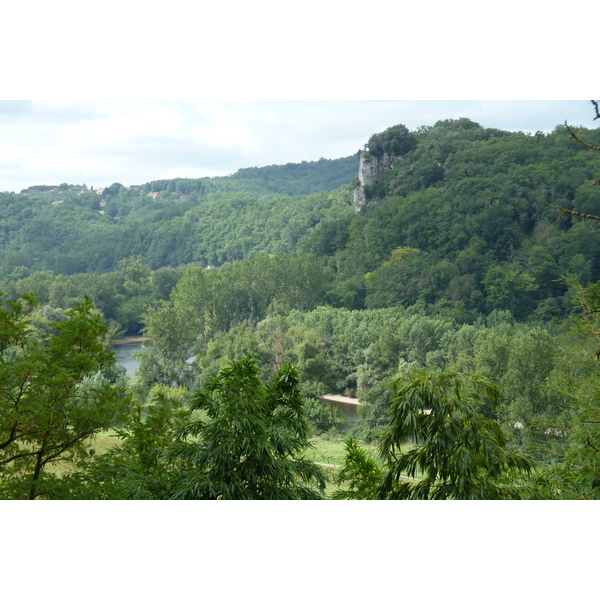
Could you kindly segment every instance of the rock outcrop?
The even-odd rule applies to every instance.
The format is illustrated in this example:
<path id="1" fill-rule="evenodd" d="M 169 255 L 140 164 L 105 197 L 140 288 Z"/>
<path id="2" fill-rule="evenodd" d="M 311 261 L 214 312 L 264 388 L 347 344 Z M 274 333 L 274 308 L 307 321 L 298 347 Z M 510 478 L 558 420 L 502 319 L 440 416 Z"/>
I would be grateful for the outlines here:
<path id="1" fill-rule="evenodd" d="M 375 183 L 379 180 L 381 171 L 391 167 L 395 157 L 393 157 L 385 153 L 380 157 L 374 155 L 366 151 L 362 151 L 360 155 L 359 171 L 358 174 L 359 184 L 354 190 L 354 205 L 356 213 L 360 212 L 366 201 L 365 186 Z"/>

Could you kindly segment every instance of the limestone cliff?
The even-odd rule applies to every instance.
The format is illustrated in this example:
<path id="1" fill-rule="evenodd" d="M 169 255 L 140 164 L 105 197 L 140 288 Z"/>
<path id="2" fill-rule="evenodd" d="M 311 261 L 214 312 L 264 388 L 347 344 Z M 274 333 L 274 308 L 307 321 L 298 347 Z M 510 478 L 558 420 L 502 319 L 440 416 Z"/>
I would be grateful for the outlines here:
<path id="1" fill-rule="evenodd" d="M 390 168 L 395 158 L 385 153 L 380 157 L 374 155 L 366 151 L 362 151 L 360 155 L 359 171 L 358 174 L 359 184 L 354 190 L 354 202 L 355 212 L 359 212 L 366 202 L 365 189 L 365 185 L 370 185 L 378 181 L 382 170 Z"/>

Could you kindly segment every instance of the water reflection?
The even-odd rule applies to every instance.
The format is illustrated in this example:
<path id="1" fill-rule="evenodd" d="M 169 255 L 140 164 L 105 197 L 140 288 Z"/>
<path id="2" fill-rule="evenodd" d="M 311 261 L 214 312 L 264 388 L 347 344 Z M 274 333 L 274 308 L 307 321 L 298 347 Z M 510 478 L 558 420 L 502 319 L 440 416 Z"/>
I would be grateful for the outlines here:
<path id="1" fill-rule="evenodd" d="M 139 365 L 139 361 L 131 356 L 133 354 L 141 350 L 142 344 L 141 342 L 135 342 L 133 343 L 128 343 L 115 345 L 113 348 L 116 354 L 116 363 L 126 368 L 128 377 L 133 377 Z"/>
<path id="2" fill-rule="evenodd" d="M 341 429 L 346 433 L 358 422 L 359 418 L 358 409 L 357 405 L 341 403 L 342 402 L 336 402 L 324 399 L 323 401 L 326 402 L 335 408 L 339 416 L 344 422 Z"/>

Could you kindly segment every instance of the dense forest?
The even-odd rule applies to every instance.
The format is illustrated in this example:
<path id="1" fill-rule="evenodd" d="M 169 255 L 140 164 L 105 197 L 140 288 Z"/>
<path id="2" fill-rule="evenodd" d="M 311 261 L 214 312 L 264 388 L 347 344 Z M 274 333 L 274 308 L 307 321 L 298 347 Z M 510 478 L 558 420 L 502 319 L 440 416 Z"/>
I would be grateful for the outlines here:
<path id="1" fill-rule="evenodd" d="M 159 180 L 127 188 L 117 182 L 100 191 L 73 184 L 31 186 L 20 193 L 0 193 L 0 498 L 162 499 L 392 499 L 599 498 L 600 484 L 599 380 L 600 230 L 594 215 L 599 215 L 600 131 L 557 126 L 551 133 L 530 134 L 489 129 L 463 117 L 410 131 L 400 124 L 372 135 L 361 152 L 389 161 L 376 182 L 365 186 L 365 205 L 357 208 L 353 200 L 361 151 L 347 158 L 240 170 L 229 177 Z M 127 378 L 109 346 L 123 335 L 143 335 L 146 341 L 135 378 Z M 329 470 L 310 459 L 311 438 L 346 437 L 343 469 Z M 360 399 L 360 419 L 346 435 L 338 413 L 320 398 L 327 393 Z M 92 440 L 109 430 L 119 439 L 108 451 L 97 452 Z"/>

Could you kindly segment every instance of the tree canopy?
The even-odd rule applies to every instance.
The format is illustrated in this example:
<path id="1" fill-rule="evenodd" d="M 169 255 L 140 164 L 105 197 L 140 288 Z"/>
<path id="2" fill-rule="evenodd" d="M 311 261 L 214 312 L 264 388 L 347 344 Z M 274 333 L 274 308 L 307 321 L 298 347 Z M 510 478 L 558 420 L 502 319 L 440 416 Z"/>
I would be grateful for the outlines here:
<path id="1" fill-rule="evenodd" d="M 469 376 L 453 372 L 426 373 L 422 372 L 395 381 L 392 397 L 390 427 L 382 439 L 381 451 L 387 467 L 378 496 L 392 499 L 486 499 L 519 498 L 518 491 L 509 485 L 503 485 L 502 478 L 509 471 L 530 472 L 532 464 L 528 459 L 506 448 L 507 440 L 496 420 L 485 418 L 478 410 L 485 401 L 498 402 L 498 388 L 492 382 L 478 376 Z M 417 446 L 404 452 L 401 444 L 412 438 Z M 417 482 L 405 482 L 404 477 L 414 478 L 418 473 L 422 477 Z"/>
<path id="2" fill-rule="evenodd" d="M 127 406 L 128 396 L 126 389 L 104 375 L 114 364 L 114 353 L 106 348 L 103 339 L 108 327 L 94 310 L 89 300 L 66 311 L 56 321 L 35 313 L 35 300 L 30 296 L 18 301 L 6 301 L 0 310 L 0 489 L 3 497 L 34 499 L 38 497 L 63 498 L 63 481 L 50 471 L 51 465 L 76 463 L 79 456 L 86 454 L 86 442 L 98 432 L 118 424 Z"/>
<path id="3" fill-rule="evenodd" d="M 367 145 L 368 151 L 375 156 L 381 157 L 385 154 L 397 157 L 403 156 L 415 148 L 417 144 L 417 140 L 415 135 L 409 131 L 405 125 L 400 124 L 388 128 L 382 132 L 377 134 L 373 134 L 369 139 Z"/>

